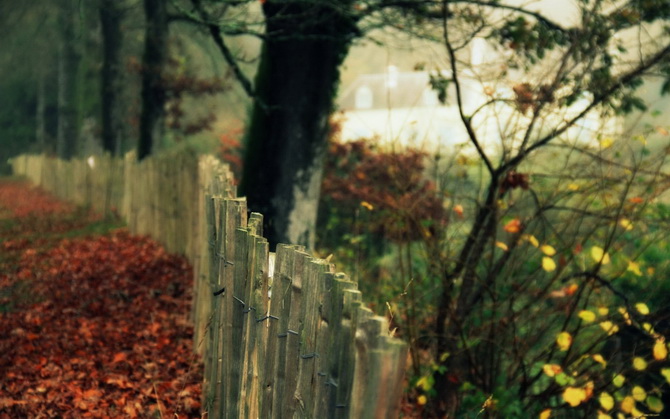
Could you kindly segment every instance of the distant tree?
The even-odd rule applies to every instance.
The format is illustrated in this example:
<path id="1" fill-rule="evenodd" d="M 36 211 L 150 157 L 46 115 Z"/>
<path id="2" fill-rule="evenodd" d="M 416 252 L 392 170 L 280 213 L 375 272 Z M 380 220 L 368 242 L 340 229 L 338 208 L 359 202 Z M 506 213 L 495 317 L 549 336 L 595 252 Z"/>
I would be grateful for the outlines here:
<path id="1" fill-rule="evenodd" d="M 143 0 L 146 26 L 145 33 L 144 50 L 141 69 L 142 79 L 142 106 L 140 118 L 140 135 L 138 145 L 138 159 L 141 160 L 150 155 L 157 142 L 161 139 L 164 132 L 165 106 L 167 100 L 163 76 L 168 59 L 168 16 L 166 0 Z"/>
<path id="2" fill-rule="evenodd" d="M 64 159 L 70 159 L 76 155 L 78 144 L 78 96 L 77 92 L 79 72 L 80 54 L 79 38 L 77 30 L 81 30 L 78 11 L 79 2 L 75 0 L 61 0 L 59 16 L 60 37 L 58 41 L 58 123 L 56 152 L 58 156 Z"/>
<path id="3" fill-rule="evenodd" d="M 102 141 L 103 149 L 113 155 L 119 153 L 123 129 L 123 110 L 124 106 L 122 102 L 123 76 L 124 70 L 122 56 L 122 48 L 123 36 L 122 27 L 123 15 L 122 2 L 115 0 L 100 0 L 99 9 L 99 15 L 101 24 L 103 41 L 103 56 L 101 88 L 102 126 Z"/>

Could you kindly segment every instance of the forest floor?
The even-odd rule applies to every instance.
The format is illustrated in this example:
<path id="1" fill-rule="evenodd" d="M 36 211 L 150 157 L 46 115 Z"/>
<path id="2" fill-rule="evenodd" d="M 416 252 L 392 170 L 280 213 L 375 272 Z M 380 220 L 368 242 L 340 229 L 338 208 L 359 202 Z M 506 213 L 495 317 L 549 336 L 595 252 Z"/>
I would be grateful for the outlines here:
<path id="1" fill-rule="evenodd" d="M 192 350 L 192 328 L 189 322 L 191 299 L 191 270 L 185 258 L 169 254 L 152 239 L 130 235 L 119 220 L 107 218 L 59 201 L 24 181 L 0 177 L 0 419 L 11 418 L 149 417 L 164 418 L 200 417 L 201 367 Z"/>

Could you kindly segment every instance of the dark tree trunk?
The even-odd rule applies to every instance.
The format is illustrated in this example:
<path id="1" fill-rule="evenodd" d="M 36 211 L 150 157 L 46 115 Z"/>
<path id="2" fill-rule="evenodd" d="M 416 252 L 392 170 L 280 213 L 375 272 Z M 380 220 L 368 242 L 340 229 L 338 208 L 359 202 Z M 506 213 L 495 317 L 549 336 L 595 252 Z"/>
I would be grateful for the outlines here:
<path id="1" fill-rule="evenodd" d="M 61 9 L 60 21 L 61 37 L 59 41 L 58 60 L 58 119 L 57 142 L 57 155 L 64 159 L 70 159 L 76 154 L 77 148 L 77 85 L 78 70 L 80 57 L 77 47 L 75 28 L 76 20 L 78 15 L 75 0 L 65 0 Z"/>
<path id="2" fill-rule="evenodd" d="M 123 112 L 121 106 L 121 92 L 123 85 L 123 78 L 121 57 L 122 33 L 121 29 L 122 13 L 119 7 L 119 0 L 101 0 L 99 9 L 103 40 L 103 62 L 101 88 L 102 110 L 102 141 L 103 149 L 113 155 L 118 154 L 123 126 Z"/>
<path id="3" fill-rule="evenodd" d="M 357 36 L 356 21 L 345 12 L 351 8 L 350 1 L 340 1 L 335 4 L 328 0 L 305 2 L 279 2 L 268 0 L 264 5 L 267 38 L 264 44 L 256 80 L 256 98 L 247 134 L 247 152 L 245 158 L 241 193 L 247 196 L 250 209 L 264 214 L 266 222 L 265 231 L 273 249 L 277 243 L 301 244 L 313 248 L 317 209 L 330 116 L 339 79 L 339 66 L 347 53 L 352 39 Z"/>
<path id="4" fill-rule="evenodd" d="M 38 69 L 37 74 L 36 110 L 36 141 L 39 152 L 45 152 L 46 146 L 46 75 L 44 69 Z"/>
<path id="5" fill-rule="evenodd" d="M 144 52 L 142 66 L 142 107 L 140 119 L 140 135 L 138 147 L 138 159 L 141 160 L 150 155 L 155 144 L 162 136 L 164 125 L 166 96 L 162 76 L 167 60 L 168 17 L 167 15 L 166 0 L 144 0 L 145 17 L 146 25 Z"/>

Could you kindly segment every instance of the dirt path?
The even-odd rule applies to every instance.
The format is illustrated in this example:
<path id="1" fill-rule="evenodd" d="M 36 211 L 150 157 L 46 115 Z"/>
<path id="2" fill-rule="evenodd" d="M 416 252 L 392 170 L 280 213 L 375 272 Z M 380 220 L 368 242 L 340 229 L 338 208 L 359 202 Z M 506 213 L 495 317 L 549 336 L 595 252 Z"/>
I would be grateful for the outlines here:
<path id="1" fill-rule="evenodd" d="M 201 370 L 192 353 L 192 330 L 188 322 L 191 284 L 190 268 L 183 258 L 168 254 L 151 239 L 129 235 L 115 220 L 106 220 L 58 201 L 23 182 L 0 179 L 0 418 L 78 417 L 200 417 Z"/>

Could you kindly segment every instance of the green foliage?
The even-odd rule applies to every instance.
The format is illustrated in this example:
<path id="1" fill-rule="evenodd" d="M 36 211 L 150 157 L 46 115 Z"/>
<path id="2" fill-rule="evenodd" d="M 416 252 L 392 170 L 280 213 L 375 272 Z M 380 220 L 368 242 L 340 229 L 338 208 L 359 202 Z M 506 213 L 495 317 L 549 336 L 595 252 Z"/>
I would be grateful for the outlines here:
<path id="1" fill-rule="evenodd" d="M 533 63 L 540 59 L 544 58 L 547 51 L 551 50 L 557 46 L 566 44 L 568 40 L 568 32 L 548 23 L 548 21 L 542 20 L 533 22 L 522 16 L 519 16 L 514 19 L 505 21 L 501 27 L 494 30 L 492 36 L 499 39 L 499 43 L 523 54 Z"/>
<path id="2" fill-rule="evenodd" d="M 435 384 L 443 377 L 461 383 L 459 417 L 528 417 L 529 412 L 551 411 L 556 417 L 606 412 L 598 401 L 601 396 L 608 407 L 608 394 L 614 399 L 611 409 L 625 413 L 662 410 L 662 392 L 668 385 L 660 371 L 669 366 L 659 343 L 670 336 L 659 322 L 667 321 L 659 308 L 667 306 L 667 283 L 661 279 L 670 272 L 666 255 L 670 245 L 664 234 L 670 214 L 666 204 L 649 204 L 664 189 L 659 186 L 651 168 L 663 166 L 664 154 L 648 154 L 644 146 L 624 157 L 628 144 L 607 138 L 593 159 L 567 151 L 542 152 L 540 160 L 552 163 L 520 167 L 502 182 L 504 194 L 496 203 L 496 230 L 490 234 L 474 270 L 476 277 L 493 284 L 480 295 L 481 304 L 460 322 L 459 339 L 451 355 L 426 361 L 426 353 L 431 346 L 430 329 L 434 322 L 441 277 L 465 242 L 478 208 L 467 203 L 479 198 L 475 178 L 480 162 L 461 156 L 439 166 L 432 178 L 450 193 L 420 187 L 432 182 L 419 180 L 428 173 L 423 167 L 414 174 L 411 163 L 412 150 L 406 152 L 403 175 L 414 180 L 415 192 L 441 200 L 443 223 L 431 223 L 431 235 L 418 234 L 421 224 L 404 224 L 415 233 L 386 236 L 374 217 L 381 217 L 384 227 L 403 212 L 392 206 L 384 207 L 384 202 L 400 202 L 387 195 L 407 193 L 407 189 L 397 188 L 387 175 L 392 164 L 386 155 L 360 143 L 347 144 L 331 155 L 330 177 L 324 180 L 321 227 L 327 232 L 320 243 L 340 267 L 363 273 L 365 294 L 376 297 L 377 310 L 388 315 L 397 334 L 410 342 L 412 350 L 412 393 L 419 406 L 439 399 Z M 645 177 L 631 174 L 632 163 L 647 159 Z M 456 357 L 471 367 L 472 374 L 454 369 L 450 359 Z M 619 162 L 619 168 L 602 173 L 602 160 Z M 617 342 L 636 341 L 637 345 L 616 353 Z M 631 406 L 629 397 L 642 398 L 642 389 L 647 397 Z M 386 168 L 379 174 L 372 166 Z M 455 282 L 454 289 L 459 290 L 463 283 Z M 627 377 L 621 384 L 616 374 Z M 634 333 L 634 339 L 620 333 Z M 428 214 L 423 219 L 433 222 Z"/>
<path id="3" fill-rule="evenodd" d="M 35 90 L 28 80 L 11 78 L 6 83 L 0 84 L 0 95 L 7 104 L 11 103 L 11 106 L 3 106 L 0 110 L 0 138 L 2 138 L 2 147 L 0 147 L 0 173 L 7 175 L 10 171 L 8 159 L 23 152 L 31 150 L 35 141 Z"/>

